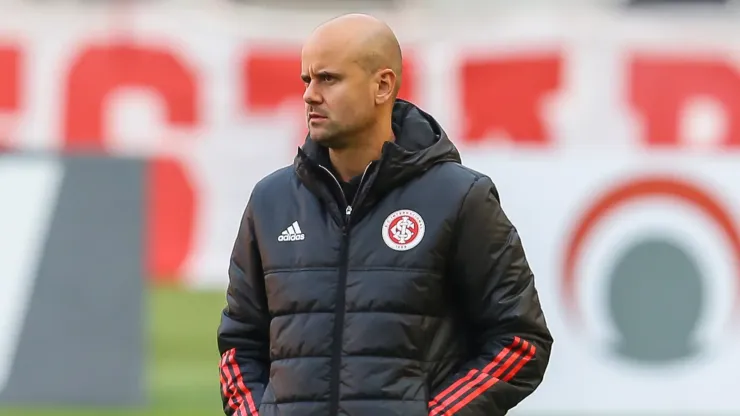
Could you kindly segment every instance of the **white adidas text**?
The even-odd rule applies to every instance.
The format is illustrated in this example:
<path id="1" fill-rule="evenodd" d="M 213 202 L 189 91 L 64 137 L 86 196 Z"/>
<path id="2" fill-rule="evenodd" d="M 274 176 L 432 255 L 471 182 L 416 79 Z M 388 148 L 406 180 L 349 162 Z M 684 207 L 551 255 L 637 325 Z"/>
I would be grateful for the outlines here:
<path id="1" fill-rule="evenodd" d="M 278 236 L 278 241 L 280 242 L 301 241 L 305 239 L 305 234 L 303 234 L 301 228 L 296 220 L 292 225 L 282 232 L 280 236 Z"/>

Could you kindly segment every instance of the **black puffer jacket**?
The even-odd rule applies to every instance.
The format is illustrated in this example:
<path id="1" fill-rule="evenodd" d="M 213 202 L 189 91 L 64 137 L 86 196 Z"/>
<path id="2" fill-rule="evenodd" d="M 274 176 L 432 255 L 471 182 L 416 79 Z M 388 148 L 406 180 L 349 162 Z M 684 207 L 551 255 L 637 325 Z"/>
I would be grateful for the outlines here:
<path id="1" fill-rule="evenodd" d="M 397 100 L 393 115 L 396 143 L 385 143 L 381 159 L 368 167 L 354 201 L 346 207 L 335 197 L 341 187 L 329 170 L 319 164 L 327 151 L 308 139 L 291 167 L 279 170 L 257 183 L 246 208 L 231 259 L 227 300 L 218 334 L 221 363 L 222 398 L 226 415 L 354 416 L 503 415 L 536 389 L 544 377 L 552 342 L 519 236 L 501 208 L 495 187 L 490 178 L 462 166 L 456 149 L 433 118 L 408 102 Z"/>

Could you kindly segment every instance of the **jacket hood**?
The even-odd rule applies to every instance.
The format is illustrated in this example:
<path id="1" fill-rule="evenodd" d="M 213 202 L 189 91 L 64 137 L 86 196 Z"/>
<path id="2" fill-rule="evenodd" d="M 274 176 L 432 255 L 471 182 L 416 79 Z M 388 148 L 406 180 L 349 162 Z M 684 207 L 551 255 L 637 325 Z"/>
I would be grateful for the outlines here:
<path id="1" fill-rule="evenodd" d="M 395 141 L 389 141 L 384 143 L 376 177 L 377 186 L 385 189 L 394 187 L 413 178 L 439 163 L 446 162 L 454 162 L 461 163 L 460 154 L 438 122 L 431 116 L 412 103 L 398 98 L 394 105 L 392 115 L 393 130 L 395 135 Z M 294 165 L 300 176 L 304 164 L 328 164 L 328 149 L 316 143 L 308 135 L 305 142 L 298 152 Z"/>

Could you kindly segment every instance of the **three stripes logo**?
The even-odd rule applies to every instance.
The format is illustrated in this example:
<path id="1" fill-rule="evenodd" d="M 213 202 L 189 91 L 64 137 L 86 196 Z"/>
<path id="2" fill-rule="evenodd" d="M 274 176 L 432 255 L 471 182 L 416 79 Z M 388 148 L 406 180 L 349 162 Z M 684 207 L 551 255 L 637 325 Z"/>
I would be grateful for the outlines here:
<path id="1" fill-rule="evenodd" d="M 278 239 L 279 242 L 300 241 L 304 240 L 305 236 L 302 231 L 297 221 L 295 221 L 292 225 L 282 232 Z"/>
<path id="2" fill-rule="evenodd" d="M 259 414 L 251 391 L 244 382 L 244 378 L 236 358 L 236 349 L 233 348 L 228 350 L 222 355 L 220 367 L 220 376 L 221 392 L 224 399 L 226 399 L 226 406 L 237 416 L 258 416 Z"/>
<path id="3" fill-rule="evenodd" d="M 430 416 L 446 416 L 455 414 L 466 405 L 501 381 L 510 381 L 535 355 L 536 347 L 528 341 L 515 337 L 512 343 L 501 350 L 499 354 L 487 365 L 482 370 L 472 369 L 464 376 L 433 398 L 429 404 Z"/>

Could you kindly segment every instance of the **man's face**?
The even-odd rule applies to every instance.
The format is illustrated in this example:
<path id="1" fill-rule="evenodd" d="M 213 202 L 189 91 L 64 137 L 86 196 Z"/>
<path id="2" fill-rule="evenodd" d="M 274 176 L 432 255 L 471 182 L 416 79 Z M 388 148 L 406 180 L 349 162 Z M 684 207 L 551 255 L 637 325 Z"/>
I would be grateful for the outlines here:
<path id="1" fill-rule="evenodd" d="M 373 122 L 375 105 L 371 75 L 361 67 L 353 57 L 349 47 L 338 42 L 309 41 L 304 48 L 302 54 L 302 76 L 305 86 L 304 100 L 309 134 L 314 141 L 330 148 L 345 148 L 354 135 L 366 128 Z"/>

